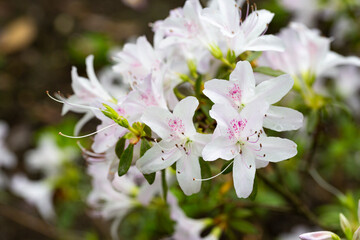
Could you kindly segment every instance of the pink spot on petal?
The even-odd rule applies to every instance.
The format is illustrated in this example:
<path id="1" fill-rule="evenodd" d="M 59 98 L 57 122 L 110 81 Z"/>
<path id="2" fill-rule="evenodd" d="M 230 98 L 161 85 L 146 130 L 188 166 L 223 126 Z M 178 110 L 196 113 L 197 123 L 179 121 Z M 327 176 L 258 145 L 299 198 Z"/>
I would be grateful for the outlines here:
<path id="1" fill-rule="evenodd" d="M 247 123 L 247 119 L 239 120 L 234 119 L 230 121 L 230 126 L 227 130 L 228 136 L 230 140 L 236 138 L 238 138 L 241 132 L 245 127 Z"/>

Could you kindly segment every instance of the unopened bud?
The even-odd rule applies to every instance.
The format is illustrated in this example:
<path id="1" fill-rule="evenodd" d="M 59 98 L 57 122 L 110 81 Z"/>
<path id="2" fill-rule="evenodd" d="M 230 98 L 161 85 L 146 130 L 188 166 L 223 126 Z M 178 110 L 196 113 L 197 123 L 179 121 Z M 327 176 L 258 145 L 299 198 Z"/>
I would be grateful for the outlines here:
<path id="1" fill-rule="evenodd" d="M 223 58 L 223 54 L 221 50 L 217 45 L 211 44 L 209 45 L 209 49 L 211 53 L 214 57 L 218 59 L 222 59 Z"/>

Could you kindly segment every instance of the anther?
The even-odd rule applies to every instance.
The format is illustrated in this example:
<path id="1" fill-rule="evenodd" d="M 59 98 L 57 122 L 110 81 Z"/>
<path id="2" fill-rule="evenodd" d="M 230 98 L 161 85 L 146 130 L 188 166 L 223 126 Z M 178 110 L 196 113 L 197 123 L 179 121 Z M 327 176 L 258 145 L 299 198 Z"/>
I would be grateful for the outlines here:
<path id="1" fill-rule="evenodd" d="M 162 153 L 164 153 L 164 150 L 161 150 Z"/>
<path id="2" fill-rule="evenodd" d="M 180 174 L 180 171 L 177 171 L 178 174 Z"/>
<path id="3" fill-rule="evenodd" d="M 164 162 L 165 159 L 162 157 L 161 158 Z"/>

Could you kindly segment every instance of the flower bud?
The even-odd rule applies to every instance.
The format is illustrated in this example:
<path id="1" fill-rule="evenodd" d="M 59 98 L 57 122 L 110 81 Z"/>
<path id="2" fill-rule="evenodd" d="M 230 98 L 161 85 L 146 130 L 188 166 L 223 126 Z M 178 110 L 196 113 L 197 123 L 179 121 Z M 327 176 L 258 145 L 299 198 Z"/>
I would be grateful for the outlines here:
<path id="1" fill-rule="evenodd" d="M 311 232 L 302 234 L 298 237 L 302 240 L 340 240 L 340 238 L 335 234 L 329 231 L 318 231 L 316 232 Z"/>

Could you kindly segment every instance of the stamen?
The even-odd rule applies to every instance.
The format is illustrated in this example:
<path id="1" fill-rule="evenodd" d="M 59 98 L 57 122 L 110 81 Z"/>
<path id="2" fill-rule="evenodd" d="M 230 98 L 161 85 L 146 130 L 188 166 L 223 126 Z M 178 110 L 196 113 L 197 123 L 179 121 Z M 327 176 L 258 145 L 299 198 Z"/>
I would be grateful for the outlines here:
<path id="1" fill-rule="evenodd" d="M 267 32 L 269 25 L 270 24 L 266 24 L 266 29 L 265 27 L 264 31 L 259 35 L 262 36 Z M 265 113 L 265 118 L 267 116 Z"/>
<path id="2" fill-rule="evenodd" d="M 88 135 L 78 136 L 72 136 L 64 134 L 61 132 L 59 132 L 59 135 L 69 138 L 75 139 L 79 139 L 88 137 L 94 135 L 107 129 L 116 125 L 117 125 L 117 123 L 113 123 L 113 124 L 107 126 L 103 128 L 92 133 L 86 134 Z"/>
<path id="3" fill-rule="evenodd" d="M 209 178 L 201 179 L 199 179 L 193 178 L 193 181 L 207 181 L 212 179 L 215 178 L 223 173 L 232 165 L 234 161 L 233 161 L 229 164 L 227 164 L 229 165 L 225 167 L 224 170 L 223 170 L 219 173 Z"/>
<path id="4" fill-rule="evenodd" d="M 247 4 L 247 8 L 245 20 L 248 16 L 249 12 L 249 4 L 250 6 L 249 0 L 246 0 Z"/>
<path id="5" fill-rule="evenodd" d="M 100 154 L 92 152 L 88 150 L 84 147 L 81 145 L 80 141 L 77 141 L 77 144 L 83 153 L 83 154 L 87 154 L 85 155 L 97 158 L 102 158 L 100 157 L 104 158 L 105 156 L 104 154 Z"/>
<path id="6" fill-rule="evenodd" d="M 242 161 L 244 164 L 246 168 L 250 169 L 252 166 L 253 165 L 250 165 L 248 166 L 245 161 L 243 157 Z"/>
<path id="7" fill-rule="evenodd" d="M 93 110 L 95 110 L 102 111 L 98 108 L 89 106 L 78 104 L 73 103 L 69 102 L 64 98 L 60 96 L 61 100 L 58 99 L 54 97 L 49 94 L 49 91 L 46 91 L 46 93 L 50 99 L 51 99 L 59 103 L 65 104 L 76 107 L 81 108 Z"/>
<path id="8" fill-rule="evenodd" d="M 262 144 L 259 145 L 260 148 L 258 149 L 254 149 L 253 147 L 249 146 L 253 151 L 260 151 L 262 148 Z"/>

